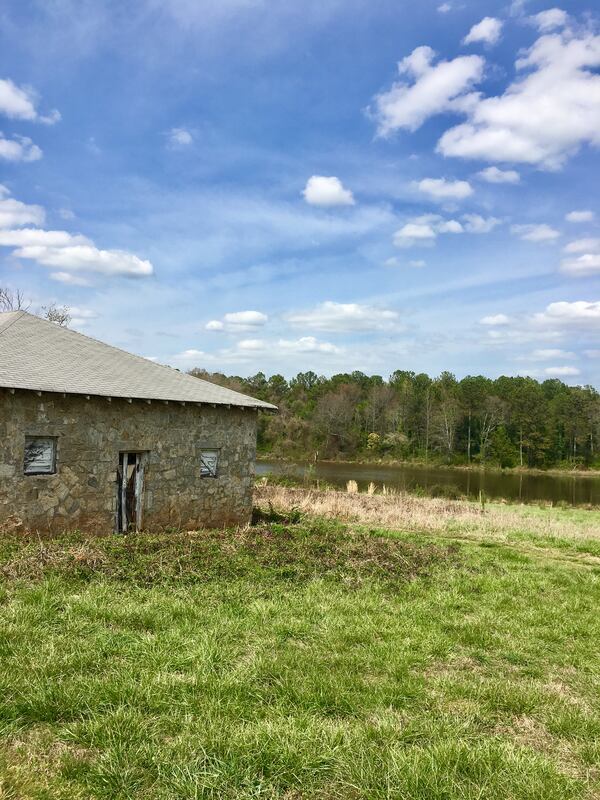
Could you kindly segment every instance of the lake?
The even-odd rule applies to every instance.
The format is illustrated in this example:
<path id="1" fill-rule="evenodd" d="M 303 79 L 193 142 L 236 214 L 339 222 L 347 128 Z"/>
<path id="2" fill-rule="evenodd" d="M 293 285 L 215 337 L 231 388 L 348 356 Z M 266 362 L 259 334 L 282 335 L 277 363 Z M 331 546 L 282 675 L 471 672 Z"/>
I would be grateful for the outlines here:
<path id="1" fill-rule="evenodd" d="M 427 493 L 439 491 L 440 487 L 456 488 L 465 495 L 476 499 L 482 490 L 488 499 L 503 499 L 527 503 L 544 502 L 565 502 L 571 505 L 600 505 L 600 475 L 588 476 L 561 474 L 479 472 L 457 469 L 406 465 L 392 466 L 358 463 L 317 462 L 316 467 L 316 478 L 345 489 L 348 480 L 355 480 L 364 492 L 371 481 L 379 488 L 385 486 L 409 492 L 420 489 Z M 302 478 L 309 466 L 305 463 L 258 461 L 256 467 L 257 476 L 268 474 L 291 475 Z"/>

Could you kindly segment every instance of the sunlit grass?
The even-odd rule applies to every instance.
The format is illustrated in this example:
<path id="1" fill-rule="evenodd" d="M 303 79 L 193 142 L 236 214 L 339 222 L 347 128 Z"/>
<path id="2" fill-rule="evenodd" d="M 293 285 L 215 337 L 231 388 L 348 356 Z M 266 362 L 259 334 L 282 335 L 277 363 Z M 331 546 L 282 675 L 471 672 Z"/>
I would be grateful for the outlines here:
<path id="1" fill-rule="evenodd" d="M 542 536 L 542 529 L 510 526 L 502 540 L 483 525 L 478 539 L 470 517 L 462 536 L 462 516 L 450 515 L 439 529 L 382 530 L 368 522 L 343 524 L 300 515 L 283 505 L 284 517 L 269 513 L 252 531 L 89 538 L 73 535 L 54 540 L 8 536 L 1 542 L 0 695 L 0 798 L 236 798 L 344 798 L 444 800 L 556 800 L 598 797 L 600 750 L 600 570 L 591 555 L 579 560 Z M 586 518 L 568 516 L 568 542 L 595 541 Z"/>

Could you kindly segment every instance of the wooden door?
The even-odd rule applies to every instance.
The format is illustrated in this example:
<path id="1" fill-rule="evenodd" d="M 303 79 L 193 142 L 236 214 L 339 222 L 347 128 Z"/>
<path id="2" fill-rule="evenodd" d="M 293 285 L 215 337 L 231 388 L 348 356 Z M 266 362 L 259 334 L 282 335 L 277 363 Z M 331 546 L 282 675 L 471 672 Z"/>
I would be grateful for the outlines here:
<path id="1" fill-rule="evenodd" d="M 142 453 L 124 452 L 119 455 L 119 463 L 117 471 L 117 528 L 119 532 L 127 532 L 140 530 L 142 519 L 142 506 L 144 461 Z"/>

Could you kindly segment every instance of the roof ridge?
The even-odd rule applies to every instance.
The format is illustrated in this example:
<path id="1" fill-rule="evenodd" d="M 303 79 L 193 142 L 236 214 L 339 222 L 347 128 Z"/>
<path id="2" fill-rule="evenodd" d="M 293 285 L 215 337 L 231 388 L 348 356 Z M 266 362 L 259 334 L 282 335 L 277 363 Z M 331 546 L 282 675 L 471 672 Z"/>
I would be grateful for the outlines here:
<path id="1" fill-rule="evenodd" d="M 84 338 L 102 346 L 118 352 L 142 362 L 143 363 L 168 370 L 171 372 L 176 372 L 183 377 L 188 377 L 205 385 L 210 386 L 219 386 L 220 389 L 237 396 L 247 398 L 250 396 L 205 380 L 179 371 L 179 370 L 166 364 L 151 361 L 147 358 L 107 343 L 89 335 L 69 328 L 65 326 L 59 326 L 55 323 L 31 313 L 23 310 L 16 319 L 11 322 L 4 328 L 0 330 L 1 333 L 11 327 L 16 321 L 24 316 L 30 317 L 41 323 L 60 328 L 63 333 L 78 337 Z M 249 398 L 255 400 L 259 398 Z"/>

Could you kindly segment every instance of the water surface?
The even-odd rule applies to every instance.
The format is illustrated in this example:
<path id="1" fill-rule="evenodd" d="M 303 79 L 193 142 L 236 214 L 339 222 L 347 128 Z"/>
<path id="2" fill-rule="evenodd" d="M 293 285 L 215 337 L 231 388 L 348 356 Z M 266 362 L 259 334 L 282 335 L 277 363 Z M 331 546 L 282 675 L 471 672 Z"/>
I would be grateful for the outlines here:
<path id="1" fill-rule="evenodd" d="M 585 475 L 487 472 L 445 468 L 407 465 L 391 466 L 357 463 L 348 464 L 331 462 L 316 462 L 316 477 L 344 489 L 348 480 L 356 480 L 361 492 L 372 482 L 380 489 L 383 485 L 408 492 L 422 490 L 426 493 L 439 494 L 441 487 L 475 498 L 483 491 L 488 498 L 531 503 L 542 501 L 549 502 L 564 502 L 571 505 L 600 504 L 600 475 Z M 306 474 L 309 464 L 299 462 L 291 463 L 261 461 L 256 464 L 256 475 L 264 475 L 268 473 L 292 475 L 303 478 Z"/>

